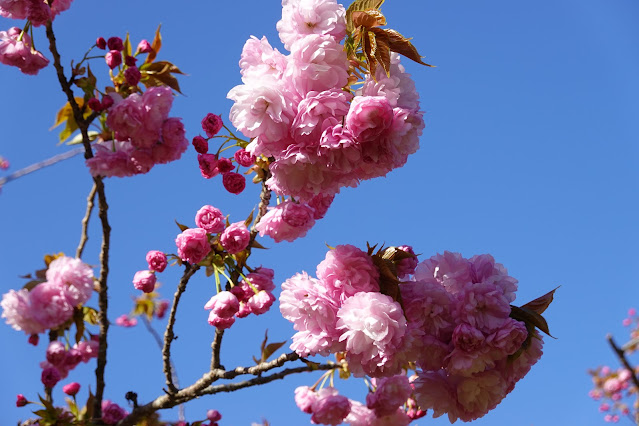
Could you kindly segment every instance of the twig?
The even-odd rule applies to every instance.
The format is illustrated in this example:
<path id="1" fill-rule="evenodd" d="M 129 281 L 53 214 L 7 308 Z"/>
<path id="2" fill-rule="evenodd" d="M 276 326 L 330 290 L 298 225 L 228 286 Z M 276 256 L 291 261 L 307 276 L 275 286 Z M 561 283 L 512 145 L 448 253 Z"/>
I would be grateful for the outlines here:
<path id="1" fill-rule="evenodd" d="M 79 147 L 54 156 L 44 160 L 37 163 L 32 164 L 17 171 L 7 176 L 0 178 L 0 187 L 7 183 L 29 174 L 46 167 L 50 166 L 59 162 L 73 157 L 84 151 L 84 148 Z"/>
<path id="2" fill-rule="evenodd" d="M 221 329 L 216 328 L 215 335 L 214 339 L 211 345 L 212 351 L 211 370 L 219 369 L 221 365 L 220 354 L 222 338 L 223 338 L 224 330 L 219 330 Z"/>
<path id="3" fill-rule="evenodd" d="M 636 388 L 639 389 L 639 379 L 635 373 L 635 371 L 628 361 L 624 351 L 616 345 L 611 334 L 607 335 L 607 340 L 611 347 L 613 351 L 616 355 L 625 368 L 631 373 L 631 378 Z"/>
<path id="4" fill-rule="evenodd" d="M 162 351 L 163 359 L 163 370 L 165 375 L 166 383 L 170 393 L 173 394 L 177 392 L 171 373 L 171 346 L 172 342 L 175 338 L 173 329 L 175 324 L 177 308 L 182 294 L 186 289 L 187 284 L 189 280 L 195 273 L 199 269 L 199 265 L 191 265 L 187 263 L 184 273 L 178 285 L 174 298 L 164 336 L 164 343 Z"/>
<path id="5" fill-rule="evenodd" d="M 87 208 L 86 213 L 82 221 L 82 225 L 81 238 L 78 247 L 76 251 L 76 258 L 81 258 L 87 241 L 88 241 L 88 226 L 91 214 L 94 207 L 94 202 L 97 188 L 95 183 L 94 183 L 87 199 Z"/>
<path id="6" fill-rule="evenodd" d="M 100 419 L 102 415 L 101 408 L 105 385 L 104 374 L 107 361 L 107 337 L 109 324 L 107 315 L 108 305 L 108 289 L 107 282 L 109 269 L 110 227 L 108 220 L 108 207 L 103 182 L 100 176 L 93 177 L 99 202 L 99 216 L 102 226 L 102 241 L 100 255 L 101 270 L 99 279 L 98 320 L 100 326 L 99 337 L 99 345 L 96 371 L 96 390 L 93 411 L 94 419 Z M 75 99 L 73 91 L 65 77 L 60 55 L 57 48 L 56 40 L 51 20 L 46 25 L 46 34 L 49 41 L 49 48 L 54 60 L 54 64 L 60 85 L 66 96 L 73 113 L 74 118 L 82 134 L 82 141 L 85 151 L 85 160 L 93 157 L 90 140 L 88 133 L 88 128 L 95 116 L 94 114 L 85 120 L 79 106 Z"/>
<path id="7" fill-rule="evenodd" d="M 288 375 L 297 373 L 340 368 L 340 364 L 332 363 L 313 365 L 288 369 L 262 378 L 261 373 L 283 366 L 287 362 L 298 360 L 299 356 L 294 352 L 282 355 L 273 361 L 261 363 L 251 367 L 238 367 L 233 370 L 227 371 L 220 369 L 213 370 L 203 375 L 200 379 L 190 386 L 180 390 L 174 394 L 166 394 L 159 397 L 147 404 L 134 409 L 118 426 L 132 426 L 152 413 L 162 409 L 172 408 L 176 405 L 184 403 L 206 394 L 226 392 L 270 382 L 284 377 Z M 211 387 L 211 383 L 219 379 L 232 379 L 241 375 L 253 375 L 259 377 L 240 383 L 233 383 Z"/>

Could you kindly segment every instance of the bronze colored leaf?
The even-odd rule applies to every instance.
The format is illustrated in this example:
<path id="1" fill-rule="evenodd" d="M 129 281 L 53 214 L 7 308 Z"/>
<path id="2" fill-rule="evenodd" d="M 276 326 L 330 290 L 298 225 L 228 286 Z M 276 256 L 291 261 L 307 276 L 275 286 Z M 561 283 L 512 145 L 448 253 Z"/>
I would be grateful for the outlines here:
<path id="1" fill-rule="evenodd" d="M 410 43 L 409 39 L 405 37 L 395 30 L 389 29 L 375 29 L 378 31 L 383 31 L 387 34 L 390 50 L 398 53 L 416 62 L 426 66 L 433 67 L 433 65 L 428 64 L 422 61 L 417 49 Z"/>
<path id="2" fill-rule="evenodd" d="M 353 24 L 352 16 L 354 12 L 361 11 L 365 11 L 369 10 L 374 9 L 378 10 L 384 2 L 384 0 L 355 0 L 348 8 L 346 12 L 346 16 L 347 24 L 346 28 L 348 33 L 351 33 L 355 27 Z"/>
<path id="3" fill-rule="evenodd" d="M 382 66 L 387 76 L 389 76 L 390 70 L 391 61 L 390 56 L 390 51 L 389 41 L 384 31 L 378 28 L 374 28 L 370 30 L 375 36 L 376 44 L 375 57 L 378 64 Z M 371 75 L 374 79 L 375 76 L 372 73 Z"/>
<path id="4" fill-rule="evenodd" d="M 537 313 L 541 315 L 548 307 L 553 300 L 554 293 L 559 287 L 559 286 L 542 296 L 529 302 L 522 306 L 522 308 L 526 308 Z"/>
<path id="5" fill-rule="evenodd" d="M 181 231 L 183 232 L 188 229 L 189 229 L 188 226 L 181 224 L 175 220 L 175 222 Z"/>
<path id="6" fill-rule="evenodd" d="M 368 29 L 375 27 L 386 25 L 386 20 L 383 14 L 378 10 L 373 9 L 371 10 L 361 11 L 357 11 L 353 12 L 352 17 L 353 26 L 356 28 L 362 26 Z"/>
<path id="7" fill-rule="evenodd" d="M 145 61 L 145 64 L 150 63 L 152 63 L 156 57 L 162 45 L 162 39 L 160 31 L 161 25 L 159 25 L 156 31 L 155 36 L 151 45 L 152 50 L 149 52 L 147 57 Z"/>
<path id="8" fill-rule="evenodd" d="M 376 51 L 375 34 L 368 32 L 362 33 L 362 47 L 365 55 L 369 70 L 369 73 L 374 77 L 376 70 L 376 66 L 375 49 Z"/>
<path id="9" fill-rule="evenodd" d="M 543 316 L 534 311 L 524 307 L 517 307 L 511 305 L 511 312 L 510 317 L 517 320 L 536 327 L 543 332 L 549 336 L 555 338 L 550 334 L 548 325 L 546 321 Z"/>

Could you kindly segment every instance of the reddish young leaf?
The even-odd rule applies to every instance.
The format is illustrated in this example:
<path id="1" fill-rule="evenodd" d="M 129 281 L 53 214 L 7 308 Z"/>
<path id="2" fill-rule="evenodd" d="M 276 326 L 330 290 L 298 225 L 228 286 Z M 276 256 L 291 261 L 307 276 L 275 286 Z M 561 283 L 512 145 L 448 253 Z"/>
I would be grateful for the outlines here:
<path id="1" fill-rule="evenodd" d="M 556 287 L 556 288 L 542 296 L 531 301 L 522 306 L 522 308 L 526 308 L 535 312 L 541 315 L 548 307 L 553 300 L 554 292 L 560 287 Z"/>
<path id="2" fill-rule="evenodd" d="M 428 64 L 422 61 L 417 49 L 410 43 L 409 39 L 405 37 L 395 30 L 389 29 L 375 29 L 375 31 L 383 31 L 387 35 L 390 48 L 390 50 L 398 53 L 416 62 L 426 66 L 433 67 L 433 65 Z"/>

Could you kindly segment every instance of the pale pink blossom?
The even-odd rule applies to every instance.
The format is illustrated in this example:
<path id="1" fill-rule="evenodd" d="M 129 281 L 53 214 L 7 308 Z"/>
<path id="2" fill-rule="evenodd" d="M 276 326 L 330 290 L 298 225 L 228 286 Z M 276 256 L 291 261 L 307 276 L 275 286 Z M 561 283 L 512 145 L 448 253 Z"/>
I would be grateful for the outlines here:
<path id="1" fill-rule="evenodd" d="M 167 145 L 173 147 L 181 147 L 185 145 L 188 145 L 188 141 L 185 136 L 185 131 L 184 126 L 180 118 L 174 117 L 168 117 L 163 123 L 161 129 L 162 138 L 162 142 Z"/>
<path id="2" fill-rule="evenodd" d="M 262 290 L 255 294 L 248 300 L 247 304 L 253 314 L 260 315 L 268 311 L 272 305 L 275 300 L 275 298 L 272 293 Z"/>
<path id="3" fill-rule="evenodd" d="M 231 327 L 234 323 L 236 319 L 236 316 L 226 317 L 222 317 L 218 315 L 211 311 L 208 318 L 208 323 L 213 326 L 221 330 L 227 329 Z"/>
<path id="4" fill-rule="evenodd" d="M 96 358 L 98 354 L 99 344 L 98 339 L 97 341 L 98 336 L 93 336 L 93 338 L 88 341 L 81 341 L 73 346 L 81 352 L 83 358 L 83 362 L 88 362 L 91 358 Z"/>
<path id="5" fill-rule="evenodd" d="M 282 291 L 280 295 L 280 310 L 284 318 L 292 322 L 297 333 L 293 337 L 293 342 L 290 347 L 302 356 L 319 354 L 326 356 L 331 352 L 337 351 L 339 347 L 338 339 L 340 333 L 336 330 L 337 314 L 339 306 L 334 300 L 328 297 L 325 287 L 317 280 L 310 277 L 305 273 L 301 273 L 289 278 L 282 286 Z"/>
<path id="6" fill-rule="evenodd" d="M 63 343 L 56 340 L 51 342 L 50 342 L 46 352 L 46 358 L 49 363 L 56 366 L 63 364 L 65 360 L 67 352 Z"/>
<path id="7" fill-rule="evenodd" d="M 503 293 L 497 286 L 489 282 L 471 283 L 466 284 L 457 296 L 455 315 L 459 321 L 464 321 L 482 331 L 491 332 L 500 327 L 510 314 L 510 305 Z"/>
<path id="8" fill-rule="evenodd" d="M 411 110 L 415 112 L 419 110 L 419 94 L 412 79 L 400 62 L 400 55 L 391 51 L 391 65 L 389 75 L 386 74 L 382 67 L 378 67 L 375 79 L 368 75 L 358 93 L 365 96 L 383 96 L 387 98 L 393 108 L 398 107 Z"/>
<path id="9" fill-rule="evenodd" d="M 283 4 L 282 18 L 276 25 L 280 38 L 286 49 L 290 49 L 293 43 L 303 37 L 310 34 L 328 35 L 333 36 L 338 43 L 346 34 L 345 8 L 334 0 L 290 0 Z"/>
<path id="10" fill-rule="evenodd" d="M 261 39 L 251 36 L 246 42 L 243 48 L 239 64 L 241 69 L 242 81 L 246 83 L 261 81 L 262 83 L 271 82 L 275 82 L 281 79 L 287 67 L 287 57 L 271 46 L 265 36 Z"/>
<path id="11" fill-rule="evenodd" d="M 2 318 L 6 319 L 7 324 L 11 325 L 16 330 L 23 331 L 28 335 L 35 335 L 45 331 L 47 327 L 36 320 L 33 314 L 33 310 L 29 295 L 28 289 L 21 289 L 17 291 L 11 290 L 3 295 L 0 305 L 3 309 Z"/>
<path id="12" fill-rule="evenodd" d="M 298 238 L 304 237 L 308 231 L 315 225 L 314 210 L 305 204 L 296 203 L 292 201 L 287 201 L 275 207 L 271 207 L 256 226 L 256 230 L 260 232 L 260 236 L 269 236 L 277 243 L 285 240 L 291 242 Z"/>
<path id="13" fill-rule="evenodd" d="M 415 328 L 423 330 L 428 334 L 447 341 L 449 340 L 454 327 L 452 314 L 453 300 L 450 294 L 446 291 L 444 287 L 431 278 L 419 281 L 403 283 L 399 286 L 402 298 L 404 308 L 404 312 L 409 323 L 409 328 Z"/>
<path id="14" fill-rule="evenodd" d="M 211 249 L 208 239 L 206 230 L 199 228 L 194 228 L 190 229 L 187 229 L 177 236 L 175 241 L 178 249 L 178 256 L 184 261 L 186 261 L 192 264 L 196 264 L 203 260 L 207 256 Z"/>
<path id="15" fill-rule="evenodd" d="M 368 408 L 373 410 L 378 417 L 383 417 L 394 413 L 399 407 L 403 405 L 412 393 L 412 388 L 406 375 L 398 375 L 394 376 L 378 379 L 375 392 L 367 394 L 366 399 L 366 404 Z"/>
<path id="16" fill-rule="evenodd" d="M 129 317 L 127 314 L 123 314 L 116 318 L 115 323 L 117 325 L 121 327 L 128 328 L 133 327 L 137 325 L 137 318 L 133 317 Z"/>
<path id="17" fill-rule="evenodd" d="M 529 334 L 524 323 L 508 317 L 504 322 L 501 327 L 491 334 L 486 339 L 486 343 L 490 346 L 500 351 L 504 356 L 513 354 L 519 350 Z"/>
<path id="18" fill-rule="evenodd" d="M 295 397 L 294 397 L 296 404 L 300 409 L 302 411 L 306 413 L 312 413 L 312 406 L 313 402 L 317 399 L 317 393 L 313 390 L 312 390 L 307 386 L 300 386 L 295 389 Z"/>
<path id="19" fill-rule="evenodd" d="M 94 276 L 93 271 L 87 264 L 83 263 L 80 259 L 63 256 L 55 259 L 50 263 L 46 273 L 46 277 L 49 282 L 59 284 L 65 287 L 67 299 L 72 306 L 83 304 L 91 297 L 94 289 Z"/>
<path id="20" fill-rule="evenodd" d="M 401 354 L 399 353 L 406 330 L 406 321 L 400 305 L 388 296 L 375 292 L 360 292 L 344 301 L 337 314 L 338 318 L 337 329 L 341 333 L 339 341 L 346 344 L 346 358 L 354 376 L 360 377 L 366 374 L 375 377 L 387 376 L 399 373 L 400 368 L 399 361 Z"/>
<path id="21" fill-rule="evenodd" d="M 62 324 L 71 318 L 73 314 L 73 308 L 69 303 L 65 291 L 64 285 L 47 282 L 45 282 L 36 286 L 29 294 L 32 312 L 34 318 L 47 329 L 54 329 Z"/>
<path id="22" fill-rule="evenodd" d="M 226 318 L 234 316 L 239 310 L 239 302 L 236 296 L 231 291 L 222 291 L 214 296 L 204 305 L 204 309 L 210 310 L 217 316 Z"/>
<path id="23" fill-rule="evenodd" d="M 393 120 L 393 110 L 387 98 L 380 96 L 356 96 L 352 101 L 350 109 L 346 118 L 346 126 L 355 137 L 362 141 L 368 141 L 380 137 L 384 131 L 390 128 Z"/>
<path id="24" fill-rule="evenodd" d="M 195 217 L 195 222 L 198 227 L 204 229 L 209 233 L 218 233 L 223 231 L 225 227 L 225 218 L 220 210 L 210 205 L 205 205 L 198 210 Z"/>
<path id="25" fill-rule="evenodd" d="M 396 247 L 400 250 L 413 255 L 415 257 L 410 257 L 400 260 L 396 265 L 398 278 L 403 279 L 413 274 L 418 263 L 418 259 L 414 252 L 412 246 L 407 245 Z"/>
<path id="26" fill-rule="evenodd" d="M 337 425 L 341 424 L 346 416 L 348 415 L 351 409 L 351 404 L 348 398 L 338 394 L 338 392 L 334 387 L 321 388 L 317 393 L 316 398 L 313 402 L 311 408 L 312 413 L 311 422 L 314 424 Z"/>
<path id="27" fill-rule="evenodd" d="M 417 371 L 418 377 L 413 383 L 415 399 L 421 408 L 424 410 L 432 409 L 434 418 L 447 414 L 451 423 L 455 422 L 458 417 L 457 397 L 454 385 L 450 383 L 444 370 L 440 370 L 433 372 L 425 372 Z"/>
<path id="28" fill-rule="evenodd" d="M 460 409 L 459 418 L 463 421 L 471 421 L 483 416 L 498 405 L 507 393 L 507 385 L 500 374 L 496 371 L 488 371 L 473 376 L 463 378 L 456 386 L 457 397 Z"/>
<path id="29" fill-rule="evenodd" d="M 20 69 L 23 73 L 31 75 L 36 75 L 40 70 L 48 65 L 49 60 L 33 48 L 31 37 L 27 34 L 22 34 L 22 39 L 18 41 L 22 30 L 16 27 L 13 27 L 7 31 L 0 31 L 0 63 L 7 65 L 14 66 Z"/>
<path id="30" fill-rule="evenodd" d="M 229 254 L 235 254 L 240 252 L 247 248 L 250 240 L 250 234 L 244 222 L 237 222 L 232 224 L 224 230 L 220 237 L 220 243 Z"/>
<path id="31" fill-rule="evenodd" d="M 322 165 L 336 173 L 337 175 L 335 179 L 339 186 L 356 186 L 360 177 L 360 169 L 363 165 L 363 157 L 362 146 L 350 131 L 340 123 L 325 129 L 320 139 L 319 154 L 319 159 Z"/>
<path id="32" fill-rule="evenodd" d="M 325 259 L 317 266 L 316 274 L 318 278 L 326 288 L 328 293 L 334 300 L 343 301 L 349 297 L 361 292 L 372 292 L 379 291 L 379 273 L 370 256 L 356 247 L 351 245 L 340 245 L 327 252 Z"/>
<path id="33" fill-rule="evenodd" d="M 330 207 L 334 199 L 334 195 L 319 194 L 308 201 L 308 206 L 315 210 L 313 215 L 314 219 L 318 220 L 323 218 Z"/>
<path id="34" fill-rule="evenodd" d="M 292 44 L 290 62 L 286 72 L 286 77 L 290 79 L 298 94 L 302 96 L 311 91 L 321 92 L 332 89 L 340 89 L 348 83 L 348 63 L 346 53 L 341 45 L 331 36 L 312 34 L 299 39 Z"/>
<path id="35" fill-rule="evenodd" d="M 352 98 L 351 94 L 340 89 L 332 88 L 321 92 L 313 91 L 308 92 L 298 105 L 297 109 L 297 113 L 291 127 L 291 133 L 297 144 L 308 145 L 317 145 L 320 137 L 325 129 L 338 123 L 349 112 L 349 102 Z"/>

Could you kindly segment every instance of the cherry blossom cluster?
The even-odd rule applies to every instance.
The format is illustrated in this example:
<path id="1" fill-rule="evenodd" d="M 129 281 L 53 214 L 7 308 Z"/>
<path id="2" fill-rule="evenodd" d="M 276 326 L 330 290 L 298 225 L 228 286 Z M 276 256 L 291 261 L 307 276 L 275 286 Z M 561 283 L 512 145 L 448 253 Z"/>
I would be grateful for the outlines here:
<path id="1" fill-rule="evenodd" d="M 108 108 L 106 124 L 114 133 L 113 140 L 102 140 L 94 144 L 95 156 L 86 162 L 93 176 L 120 177 L 146 173 L 156 164 L 164 164 L 179 159 L 188 146 L 184 126 L 179 118 L 168 117 L 173 100 L 172 90 L 167 87 L 151 87 L 142 94 L 134 93 L 123 99 L 119 94 L 112 93 L 108 96 L 113 99 L 113 105 Z"/>
<path id="2" fill-rule="evenodd" d="M 49 60 L 34 48 L 32 39 L 27 32 L 30 26 L 39 27 L 54 19 L 57 15 L 69 8 L 72 0 L 57 0 L 51 3 L 45 0 L 0 0 L 0 16 L 7 18 L 20 20 L 27 19 L 29 23 L 22 29 L 13 27 L 6 31 L 0 31 L 0 63 L 17 67 L 25 74 L 36 75 L 40 70 L 48 65 Z"/>
<path id="3" fill-rule="evenodd" d="M 51 341 L 46 351 L 46 361 L 42 361 L 40 364 L 42 371 L 41 379 L 46 388 L 52 388 L 61 380 L 67 377 L 69 372 L 75 368 L 81 362 L 86 363 L 97 356 L 99 345 L 97 336 L 92 336 L 87 340 L 83 340 L 75 344 L 73 347 L 67 348 L 64 344 L 57 340 Z"/>
<path id="4" fill-rule="evenodd" d="M 506 269 L 489 255 L 481 255 L 467 259 L 456 253 L 445 252 L 417 264 L 410 248 L 404 246 L 403 255 L 395 261 L 384 254 L 372 256 L 351 245 L 341 245 L 331 250 L 317 268 L 317 279 L 303 272 L 288 279 L 282 286 L 280 309 L 284 317 L 293 323 L 296 331 L 291 348 L 301 356 L 339 354 L 344 357 L 352 374 L 358 377 L 366 375 L 375 378 L 396 376 L 413 364 L 418 367 L 414 383 L 414 399 L 422 410 L 433 409 L 435 418 L 447 412 L 451 423 L 458 419 L 468 421 L 481 417 L 498 404 L 541 356 L 542 339 L 536 331 L 530 336 L 525 323 L 511 318 L 511 304 L 514 300 L 518 282 L 508 275 Z M 403 280 L 388 278 L 392 271 Z"/>
<path id="5" fill-rule="evenodd" d="M 262 267 L 258 267 L 254 272 L 250 273 L 236 285 L 233 285 L 229 291 L 221 291 L 214 296 L 204 305 L 204 309 L 211 310 L 208 319 L 209 324 L 220 329 L 227 329 L 231 327 L 237 318 L 243 318 L 251 314 L 260 315 L 268 311 L 275 300 L 275 296 L 272 293 L 275 288 L 273 281 L 274 275 L 274 270 Z"/>
<path id="6" fill-rule="evenodd" d="M 202 128 L 207 136 L 207 139 L 200 135 L 194 137 L 192 143 L 195 149 L 198 153 L 198 161 L 201 173 L 204 178 L 210 179 L 221 174 L 224 188 L 229 192 L 235 194 L 240 194 L 245 189 L 246 183 L 245 177 L 241 174 L 233 171 L 236 167 L 232 164 L 237 162 L 237 168 L 241 167 L 252 167 L 256 158 L 243 149 L 237 150 L 232 158 L 220 157 L 220 153 L 225 144 L 222 144 L 216 154 L 209 153 L 209 140 L 217 135 L 224 125 L 221 116 L 209 112 L 204 118 L 201 123 Z M 226 138 L 228 142 L 232 138 Z"/>
<path id="7" fill-rule="evenodd" d="M 593 388 L 588 394 L 592 399 L 599 402 L 599 410 L 604 416 L 604 421 L 615 423 L 619 421 L 622 416 L 636 416 L 637 408 L 635 402 L 637 393 L 637 389 L 633 381 L 633 372 L 625 368 L 612 369 L 608 366 L 601 366 L 588 372 L 592 376 Z M 635 308 L 631 308 L 622 323 L 626 327 L 632 327 L 630 331 L 630 341 L 623 348 L 624 354 L 629 355 L 639 350 L 639 317 Z M 635 368 L 634 375 L 639 374 L 639 368 Z"/>
<path id="8" fill-rule="evenodd" d="M 38 283 L 30 289 L 24 288 L 17 291 L 11 290 L 3 296 L 0 305 L 3 309 L 2 318 L 15 329 L 23 331 L 29 335 L 38 334 L 51 329 L 55 329 L 70 320 L 73 315 L 74 308 L 83 305 L 92 295 L 94 288 L 94 278 L 92 269 L 79 259 L 62 256 L 51 261 L 46 272 L 46 281 Z"/>
<path id="9" fill-rule="evenodd" d="M 297 201 L 308 202 L 318 195 L 334 195 L 344 186 L 356 187 L 360 181 L 384 175 L 405 163 L 408 155 L 416 151 L 424 124 L 413 82 L 399 63 L 399 57 L 393 53 L 390 75 L 379 74 L 376 80 L 368 76 L 360 89 L 353 91 L 349 86 L 358 79 L 341 42 L 346 34 L 345 8 L 334 0 L 285 1 L 282 17 L 277 26 L 281 41 L 291 54 L 284 55 L 270 45 L 266 37 L 249 39 L 244 46 L 240 61 L 243 84 L 235 87 L 228 93 L 228 98 L 234 101 L 230 114 L 231 123 L 247 137 L 252 139 L 245 150 L 256 156 L 262 155 L 270 159 L 268 187 L 281 196 L 293 196 Z"/>

